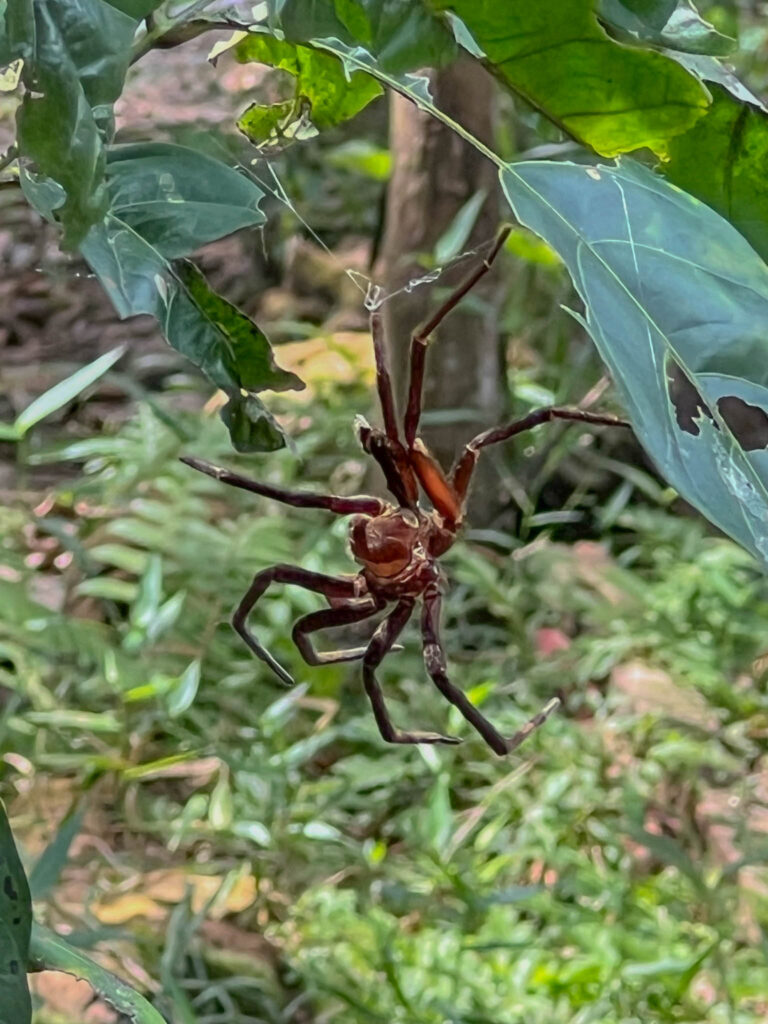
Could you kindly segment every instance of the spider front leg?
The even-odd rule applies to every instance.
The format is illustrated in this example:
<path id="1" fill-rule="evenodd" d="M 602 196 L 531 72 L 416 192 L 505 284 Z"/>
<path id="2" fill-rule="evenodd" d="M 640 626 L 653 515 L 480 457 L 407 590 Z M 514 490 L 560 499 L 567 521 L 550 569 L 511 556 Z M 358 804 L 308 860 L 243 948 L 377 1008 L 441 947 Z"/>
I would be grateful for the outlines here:
<path id="1" fill-rule="evenodd" d="M 436 686 L 449 701 L 477 731 L 497 755 L 505 756 L 517 747 L 537 728 L 543 724 L 560 703 L 559 698 L 553 698 L 517 732 L 508 738 L 501 735 L 488 719 L 471 703 L 465 694 L 452 683 L 447 676 L 445 658 L 439 631 L 441 599 L 438 589 L 427 588 L 423 600 L 422 629 L 425 666 Z"/>
<path id="2" fill-rule="evenodd" d="M 284 684 L 290 686 L 294 684 L 294 679 L 261 644 L 256 637 L 248 628 L 247 619 L 255 604 L 273 582 L 296 585 L 321 594 L 330 599 L 348 599 L 360 597 L 360 578 L 344 579 L 308 571 L 296 566 L 286 565 L 275 565 L 256 574 L 251 585 L 235 611 L 232 621 L 233 627 L 257 657 L 266 663 Z M 341 607 L 330 611 L 342 611 Z"/>
<path id="3" fill-rule="evenodd" d="M 452 472 L 451 482 L 456 495 L 461 504 L 465 502 L 474 469 L 482 449 L 504 441 L 544 423 L 559 420 L 570 421 L 603 426 L 631 427 L 629 422 L 611 414 L 599 414 L 573 407 L 546 406 L 533 411 L 520 419 L 504 426 L 488 430 L 478 435 L 469 442 L 458 459 Z"/>
<path id="4" fill-rule="evenodd" d="M 499 232 L 488 254 L 480 265 L 461 282 L 427 322 L 412 335 L 410 351 L 410 379 L 404 425 L 405 444 L 408 449 L 412 448 L 415 441 L 422 409 L 423 385 L 427 349 L 432 334 L 443 320 L 490 269 L 509 235 L 511 227 L 506 225 Z"/>
<path id="5" fill-rule="evenodd" d="M 371 704 L 375 719 L 382 737 L 387 742 L 397 744 L 439 743 L 452 745 L 461 742 L 459 738 L 431 732 L 409 731 L 401 731 L 394 726 L 389 716 L 382 690 L 375 677 L 375 670 L 392 648 L 395 641 L 412 614 L 414 603 L 413 599 L 402 599 L 396 606 L 392 613 L 380 624 L 369 645 L 363 660 L 363 676 L 365 688 Z"/>

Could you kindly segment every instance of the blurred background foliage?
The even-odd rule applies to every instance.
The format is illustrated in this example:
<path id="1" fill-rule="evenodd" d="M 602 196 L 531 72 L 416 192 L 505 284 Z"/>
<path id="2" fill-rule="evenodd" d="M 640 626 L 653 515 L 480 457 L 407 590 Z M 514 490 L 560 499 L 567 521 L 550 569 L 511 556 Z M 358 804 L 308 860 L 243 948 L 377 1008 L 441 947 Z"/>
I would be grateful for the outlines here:
<path id="1" fill-rule="evenodd" d="M 290 693 L 279 690 L 232 633 L 227 617 L 255 571 L 279 560 L 326 572 L 350 572 L 345 522 L 256 500 L 191 472 L 177 458 L 190 452 L 271 481 L 354 493 L 373 485 L 351 429 L 355 413 L 372 414 L 372 364 L 359 288 L 345 270 L 368 274 L 376 258 L 389 168 L 386 103 L 380 99 L 348 126 L 272 154 L 255 168 L 274 193 L 265 235 L 247 233 L 208 247 L 201 262 L 227 297 L 260 316 L 285 365 L 309 382 L 306 393 L 270 397 L 270 406 L 294 442 L 294 450 L 250 458 L 234 456 L 208 386 L 160 342 L 147 320 L 118 324 L 73 257 L 60 255 L 44 227 L 6 191 L 0 195 L 2 398 L 0 444 L 0 741 L 3 794 L 31 874 L 37 917 L 144 991 L 169 1021 L 193 1024 L 406 1022 L 479 1024 L 683 1021 L 747 1024 L 768 1019 L 768 660 L 768 585 L 750 557 L 688 513 L 627 438 L 551 426 L 510 446 L 498 469 L 507 504 L 491 522 L 470 530 L 444 561 L 450 582 L 445 631 L 452 674 L 500 727 L 511 732 L 556 693 L 565 708 L 509 760 L 496 760 L 425 680 L 415 631 L 380 673 L 399 723 L 457 731 L 466 741 L 458 750 L 389 748 L 379 740 L 354 665 L 307 669 L 289 642 L 291 622 L 319 605 L 303 591 L 273 589 L 258 607 L 259 635 L 301 682 Z M 560 307 L 574 302 L 567 276 L 547 248 L 515 232 L 498 272 L 508 403 L 518 413 L 548 401 L 611 400 L 592 346 Z M 120 139 L 161 137 L 254 157 L 230 126 L 254 90 L 271 99 L 274 79 L 249 66 L 204 64 L 210 40 L 146 58 L 130 83 L 119 117 Z M 120 1019 L 81 982 L 46 973 L 34 977 L 37 1024 L 113 1023 Z M 723 32 L 739 36 L 738 69 L 760 93 L 768 75 L 764 4 L 723 4 L 701 10 Z M 509 157 L 560 140 L 536 113 L 499 96 L 497 146 Z M 42 390 L 127 339 L 128 354 L 88 385 L 13 427 Z M 443 237 L 443 253 L 464 230 L 455 222 Z M 418 253 L 426 274 L 441 254 Z"/>

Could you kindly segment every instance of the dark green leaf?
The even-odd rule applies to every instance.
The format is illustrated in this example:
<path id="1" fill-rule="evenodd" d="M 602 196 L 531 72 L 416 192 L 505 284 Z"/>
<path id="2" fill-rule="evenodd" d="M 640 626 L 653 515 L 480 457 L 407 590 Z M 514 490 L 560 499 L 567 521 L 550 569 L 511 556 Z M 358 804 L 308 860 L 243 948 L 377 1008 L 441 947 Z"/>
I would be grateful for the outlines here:
<path id="1" fill-rule="evenodd" d="M 281 111 L 281 120 L 289 123 L 302 115 L 302 111 L 308 108 L 307 121 L 319 131 L 350 119 L 383 92 L 381 87 L 370 75 L 359 71 L 347 76 L 341 62 L 332 55 L 307 47 L 279 40 L 271 36 L 259 34 L 249 34 L 236 45 L 235 52 L 238 61 L 260 63 L 285 71 L 295 79 L 295 95 L 288 111 Z M 266 108 L 258 104 L 252 104 L 239 119 L 238 126 L 256 144 L 264 143 L 264 109 L 274 114 L 276 105 Z M 280 125 L 274 124 L 273 131 Z"/>
<path id="2" fill-rule="evenodd" d="M 255 324 L 228 302 L 211 291 L 201 273 L 191 264 L 184 262 L 170 263 L 156 249 L 116 216 L 110 214 L 102 225 L 92 229 L 80 250 L 101 281 L 121 318 L 148 312 L 158 320 L 169 343 L 194 363 L 218 386 L 229 394 L 230 400 L 223 415 L 231 427 L 236 446 L 242 451 L 271 450 L 284 444 L 280 431 L 251 392 L 268 388 L 279 390 L 303 387 L 298 377 L 275 366 L 267 339 Z"/>
<path id="3" fill-rule="evenodd" d="M 121 1014 L 125 1015 L 134 1024 L 166 1024 L 165 1019 L 149 1004 L 145 998 L 119 978 L 87 957 L 51 930 L 36 924 L 32 931 L 30 955 L 38 969 L 61 971 L 87 981 L 98 994 Z M 13 1024 L 23 1024 L 14 1019 Z"/>
<path id="4" fill-rule="evenodd" d="M 129 16 L 138 22 L 152 12 L 158 9 L 162 4 L 164 0 L 104 0 L 106 3 Z"/>
<path id="5" fill-rule="evenodd" d="M 638 434 L 664 475 L 683 496 L 726 532 L 765 562 L 768 558 L 768 341 L 764 328 L 768 315 L 768 268 L 735 230 L 715 212 L 634 162 L 626 161 L 616 168 L 534 163 L 512 165 L 502 172 L 502 184 L 518 218 L 547 241 L 562 257 L 586 306 L 586 324 L 613 376 Z"/>
<path id="6" fill-rule="evenodd" d="M 31 898 L 25 873 L 17 852 L 4 806 L 0 801 L 0 1024 L 28 1024 L 31 1020 L 31 1005 L 26 976 L 26 966 L 28 958 L 32 920 Z"/>
<path id="7" fill-rule="evenodd" d="M 264 223 L 265 217 L 259 206 L 265 194 L 251 179 L 213 158 L 186 147 L 163 143 L 141 143 L 111 147 L 108 155 L 107 176 L 112 212 L 166 258 L 173 259 L 188 255 L 199 247 L 242 228 Z"/>
<path id="8" fill-rule="evenodd" d="M 765 112 L 750 104 L 738 102 L 724 89 L 712 84 L 713 104 L 708 115 L 688 133 L 671 141 L 669 153 L 671 159 L 660 168 L 670 181 L 697 196 L 733 223 L 764 258 L 768 260 L 768 179 L 765 171 L 768 152 L 768 117 Z"/>
<path id="9" fill-rule="evenodd" d="M 375 57 L 382 70 L 394 74 L 425 67 L 441 67 L 453 60 L 457 53 L 456 42 L 450 30 L 421 4 L 408 0 L 327 0 L 323 4 L 311 0 L 269 0 L 272 22 L 280 27 L 290 42 L 304 42 L 317 39 L 337 40 L 348 46 L 362 45 Z"/>
<path id="10" fill-rule="evenodd" d="M 233 445 L 240 452 L 272 451 L 283 447 L 285 443 L 281 430 L 272 416 L 260 400 L 254 396 L 231 395 L 229 401 L 222 411 L 221 416 L 229 431 Z"/>
<path id="11" fill-rule="evenodd" d="M 65 246 L 75 246 L 107 210 L 107 196 L 103 181 L 105 161 L 100 123 L 121 90 L 128 64 L 136 23 L 132 18 L 101 0 L 40 0 L 34 6 L 34 22 L 24 21 L 26 57 L 22 75 L 26 91 L 18 115 L 18 142 L 22 158 L 32 161 L 39 172 L 63 186 L 67 199 L 57 212 L 65 230 Z M 99 107 L 99 122 L 92 108 Z"/>
<path id="12" fill-rule="evenodd" d="M 638 42 L 696 54 L 725 55 L 731 52 L 736 45 L 735 40 L 723 35 L 701 17 L 693 5 L 686 0 L 651 0 L 645 3 L 634 0 L 598 0 L 597 11 L 601 20 L 632 40 Z"/>
<path id="13" fill-rule="evenodd" d="M 10 4 L 5 0 L 0 0 L 0 68 L 19 58 L 28 58 L 33 50 L 34 42 L 34 16 L 32 0 L 14 0 Z"/>
<path id="14" fill-rule="evenodd" d="M 30 874 L 29 884 L 33 899 L 42 899 L 57 883 L 63 867 L 66 863 L 71 843 L 81 828 L 84 811 L 84 806 L 70 811 L 60 825 L 55 836 L 39 857 Z"/>
<path id="15" fill-rule="evenodd" d="M 210 289 L 198 268 L 189 261 L 177 261 L 176 272 L 196 304 L 210 323 L 216 327 L 226 338 L 228 343 L 230 373 L 236 374 L 239 387 L 248 391 L 301 389 L 304 385 L 293 373 L 283 370 L 276 365 L 268 341 L 257 325 L 230 303 Z M 205 353 L 200 351 L 198 365 L 203 365 Z"/>
<path id="16" fill-rule="evenodd" d="M 555 5 L 531 3 L 527 0 L 501 4 L 493 0 L 432 0 L 435 7 L 451 10 L 461 18 L 484 53 L 488 67 L 504 85 L 523 96 L 568 133 L 601 154 L 611 156 L 645 147 L 664 155 L 668 139 L 689 129 L 706 112 L 709 102 L 706 90 L 674 61 L 659 52 L 628 49 L 611 40 L 596 21 L 592 0 L 561 0 Z"/>

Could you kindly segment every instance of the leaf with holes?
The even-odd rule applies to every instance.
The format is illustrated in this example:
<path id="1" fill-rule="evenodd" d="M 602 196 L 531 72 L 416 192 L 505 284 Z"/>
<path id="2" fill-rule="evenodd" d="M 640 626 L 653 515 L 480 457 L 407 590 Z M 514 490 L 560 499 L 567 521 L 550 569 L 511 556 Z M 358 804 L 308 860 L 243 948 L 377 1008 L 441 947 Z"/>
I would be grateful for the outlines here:
<path id="1" fill-rule="evenodd" d="M 382 87 L 366 73 L 358 71 L 346 76 L 342 63 L 333 56 L 311 48 L 291 43 L 263 34 L 248 34 L 235 47 L 235 56 L 240 63 L 260 63 L 284 71 L 293 78 L 295 94 L 288 104 L 273 104 L 270 108 L 254 102 L 239 118 L 238 126 L 256 145 L 271 141 L 270 133 L 265 137 L 265 113 L 280 114 L 279 121 L 272 126 L 272 134 L 284 132 L 283 123 L 301 119 L 301 113 L 305 108 L 307 125 L 315 133 L 350 119 L 382 93 Z"/>
<path id="2" fill-rule="evenodd" d="M 633 161 L 624 160 L 616 168 L 530 162 L 507 166 L 501 175 L 504 190 L 517 217 L 552 246 L 565 261 L 586 308 L 585 324 L 611 371 L 638 434 L 661 471 L 685 499 L 764 562 L 768 562 L 768 339 L 764 330 L 768 314 L 768 268 L 732 226 L 711 209 Z"/>
<path id="3" fill-rule="evenodd" d="M 31 1004 L 26 975 L 32 919 L 31 899 L 26 876 L 17 851 L 4 806 L 0 801 L 0 1024 L 28 1024 L 31 1020 Z"/>

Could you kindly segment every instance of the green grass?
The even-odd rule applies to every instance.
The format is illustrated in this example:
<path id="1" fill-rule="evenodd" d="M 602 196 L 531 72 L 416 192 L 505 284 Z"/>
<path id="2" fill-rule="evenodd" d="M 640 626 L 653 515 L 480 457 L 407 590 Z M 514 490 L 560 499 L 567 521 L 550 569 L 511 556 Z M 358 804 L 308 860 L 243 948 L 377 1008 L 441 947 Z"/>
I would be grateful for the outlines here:
<path id="1" fill-rule="evenodd" d="M 608 503 L 601 543 L 565 544 L 554 531 L 484 547 L 469 533 L 444 561 L 450 580 L 444 631 L 452 674 L 502 729 L 511 732 L 556 692 L 566 705 L 515 755 L 499 761 L 443 702 L 425 678 L 415 629 L 380 672 L 397 722 L 458 732 L 466 742 L 457 750 L 390 748 L 380 742 L 354 665 L 307 669 L 290 643 L 290 623 L 319 604 L 300 590 L 274 588 L 260 603 L 255 620 L 261 637 L 301 683 L 294 692 L 281 690 L 234 636 L 226 620 L 255 570 L 284 559 L 326 572 L 353 571 L 345 549 L 345 524 L 317 513 L 284 510 L 196 475 L 176 460 L 182 451 L 239 465 L 274 482 L 313 481 L 353 493 L 362 488 L 365 470 L 350 430 L 351 414 L 366 405 L 363 391 L 329 391 L 310 406 L 284 405 L 299 452 L 246 460 L 232 456 L 218 420 L 143 406 L 116 435 L 61 443 L 32 460 L 83 459 L 44 516 L 35 519 L 22 499 L 2 512 L 0 683 L 4 689 L 0 744 L 7 752 L 3 787 L 21 843 L 31 850 L 50 826 L 51 809 L 37 794 L 55 783 L 86 805 L 83 834 L 97 840 L 75 846 L 60 880 L 37 905 L 38 917 L 86 947 L 122 949 L 124 961 L 140 965 L 150 998 L 171 1020 L 197 1024 L 306 1021 L 492 1024 L 679 1021 L 758 1022 L 768 1013 L 765 735 L 768 719 L 766 680 L 749 668 L 768 637 L 768 587 L 748 555 L 640 494 L 625 472 Z M 232 891 L 245 877 L 256 882 L 249 905 L 225 914 L 182 897 L 162 921 L 138 915 L 115 923 L 103 911 L 121 895 L 145 891 L 148 873 L 159 868 L 213 875 Z M 545 655 L 543 630 L 558 630 L 562 649 Z M 53 596 L 64 602 L 60 612 L 39 603 Z M 565 447 L 585 458 L 571 433 Z"/>

